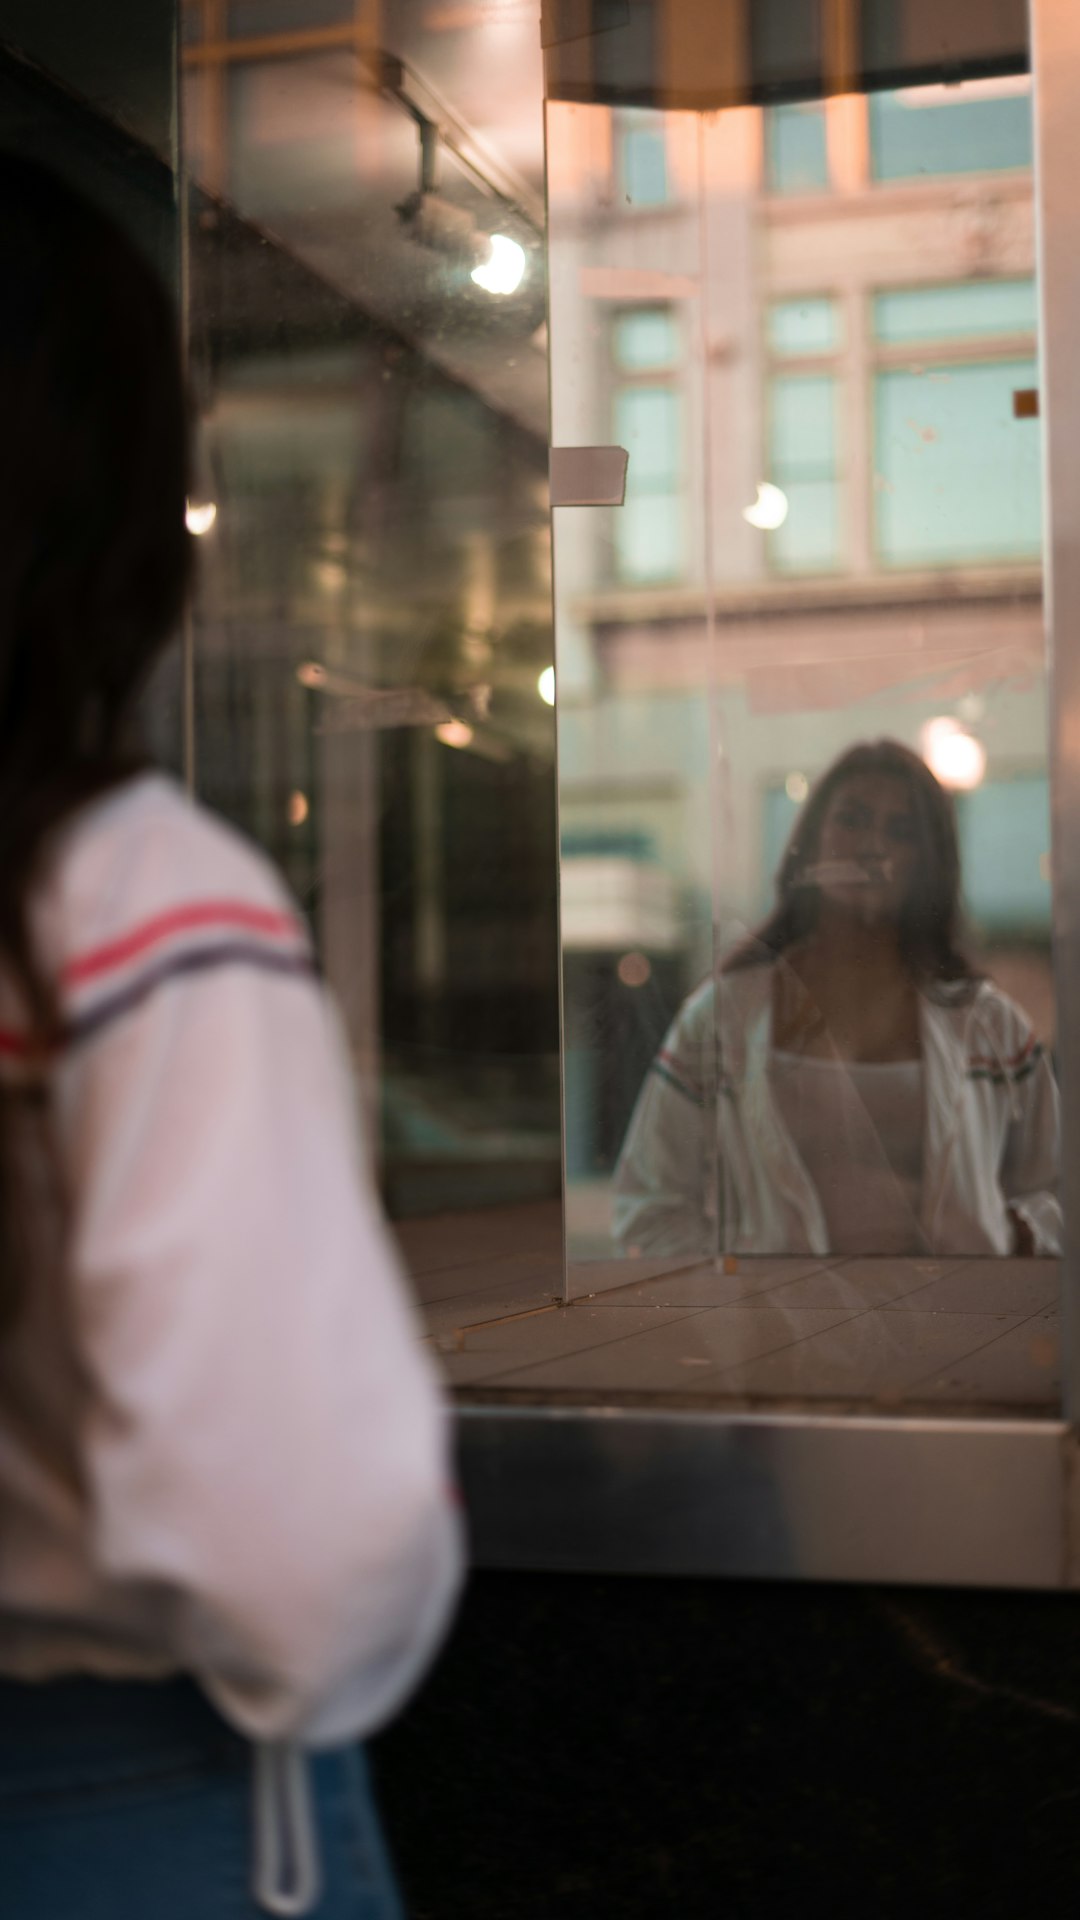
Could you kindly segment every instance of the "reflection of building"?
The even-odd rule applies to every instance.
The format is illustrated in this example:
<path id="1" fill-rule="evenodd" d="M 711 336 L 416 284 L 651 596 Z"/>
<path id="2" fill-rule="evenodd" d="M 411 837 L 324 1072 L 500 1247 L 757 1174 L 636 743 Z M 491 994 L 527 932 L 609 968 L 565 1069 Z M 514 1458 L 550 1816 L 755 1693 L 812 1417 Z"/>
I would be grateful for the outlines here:
<path id="1" fill-rule="evenodd" d="M 377 46 L 367 8 L 324 0 L 296 9 L 188 0 L 183 13 L 183 147 L 193 186 L 188 230 L 193 374 L 203 424 L 204 485 L 219 507 L 205 550 L 195 636 L 195 759 L 200 790 L 270 848 L 312 916 L 372 1100 L 382 1105 L 382 1167 L 391 1204 L 407 1212 L 554 1191 L 558 1182 L 557 957 L 554 940 L 553 719 L 536 686 L 551 658 L 544 354 L 534 338 L 543 309 L 539 119 L 529 179 L 489 149 L 477 163 L 465 117 L 486 89 L 481 48 L 468 73 L 439 71 L 456 105 L 438 96 L 437 204 L 448 233 L 465 235 L 460 255 L 419 245 L 400 213 L 418 187 L 428 89 L 410 62 L 442 48 L 405 9 L 382 9 Z M 497 302 L 470 280 L 469 236 L 497 226 L 523 235 L 536 255 L 519 297 Z"/>
<path id="2" fill-rule="evenodd" d="M 762 910 L 780 848 L 811 778 L 852 738 L 888 732 L 915 744 L 930 716 L 954 715 L 987 749 L 986 778 L 959 802 L 969 905 L 985 949 L 1007 970 L 1009 948 L 1025 947 L 1025 992 L 1041 1025 L 1051 1024 L 1045 955 L 1050 911 L 1040 557 L 1041 523 L 1030 107 L 1026 78 L 705 115 L 562 105 L 550 107 L 553 439 L 560 443 L 618 442 L 630 451 L 626 506 L 607 512 L 574 509 L 555 518 L 563 833 L 636 838 L 682 889 L 683 984 L 711 964 L 714 905 L 722 940 Z"/>

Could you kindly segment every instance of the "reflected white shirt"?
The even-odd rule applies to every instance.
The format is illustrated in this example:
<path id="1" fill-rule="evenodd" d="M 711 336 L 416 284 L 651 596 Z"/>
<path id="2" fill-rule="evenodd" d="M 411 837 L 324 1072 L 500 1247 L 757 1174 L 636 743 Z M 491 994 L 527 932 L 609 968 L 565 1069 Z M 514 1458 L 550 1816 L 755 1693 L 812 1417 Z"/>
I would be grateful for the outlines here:
<path id="1" fill-rule="evenodd" d="M 850 1062 L 773 1050 L 770 1061 L 770 1085 L 778 1113 L 818 1193 L 826 1221 L 830 1251 L 847 1254 L 913 1254 L 927 1250 L 920 1226 L 924 1127 L 923 1068 L 920 1060 L 880 1063 Z"/>

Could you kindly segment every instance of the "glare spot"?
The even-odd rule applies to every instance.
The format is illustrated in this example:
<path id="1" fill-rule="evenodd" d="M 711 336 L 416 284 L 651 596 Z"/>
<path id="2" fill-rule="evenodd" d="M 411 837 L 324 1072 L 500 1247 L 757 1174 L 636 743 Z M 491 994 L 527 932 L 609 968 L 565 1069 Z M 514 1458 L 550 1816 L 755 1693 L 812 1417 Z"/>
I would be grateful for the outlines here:
<path id="1" fill-rule="evenodd" d="M 645 955 L 637 951 L 631 951 L 622 956 L 617 965 L 617 975 L 622 984 L 632 989 L 645 985 L 651 976 L 651 964 Z"/>
<path id="2" fill-rule="evenodd" d="M 987 758 L 986 751 L 981 742 L 953 717 L 939 716 L 928 720 L 919 733 L 922 757 L 936 778 L 947 788 L 964 791 L 977 787 L 985 776 Z"/>
<path id="3" fill-rule="evenodd" d="M 764 481 L 758 483 L 755 503 L 742 509 L 742 517 L 752 526 L 761 530 L 772 531 L 778 529 L 787 518 L 789 509 L 788 498 L 781 488 L 770 482 Z"/>
<path id="4" fill-rule="evenodd" d="M 185 520 L 188 531 L 194 536 L 201 537 L 209 533 L 215 524 L 217 513 L 216 503 L 212 501 L 200 502 L 189 500 L 186 505 Z"/>
<path id="5" fill-rule="evenodd" d="M 290 824 L 295 827 L 302 825 L 308 818 L 310 809 L 308 797 L 302 790 L 296 789 L 289 795 L 288 810 L 288 816 Z"/>
<path id="6" fill-rule="evenodd" d="M 436 738 L 449 747 L 462 748 L 469 746 L 474 736 L 472 728 L 462 721 L 452 719 L 437 726 L 434 730 Z"/>
<path id="7" fill-rule="evenodd" d="M 555 672 L 554 667 L 549 665 L 541 673 L 537 682 L 537 689 L 542 700 L 549 706 L 555 706 Z"/>
<path id="8" fill-rule="evenodd" d="M 472 270 L 471 279 L 489 294 L 504 296 L 515 292 L 523 279 L 526 267 L 525 251 L 518 242 L 506 235 L 494 234 L 491 238 L 488 258 Z"/>

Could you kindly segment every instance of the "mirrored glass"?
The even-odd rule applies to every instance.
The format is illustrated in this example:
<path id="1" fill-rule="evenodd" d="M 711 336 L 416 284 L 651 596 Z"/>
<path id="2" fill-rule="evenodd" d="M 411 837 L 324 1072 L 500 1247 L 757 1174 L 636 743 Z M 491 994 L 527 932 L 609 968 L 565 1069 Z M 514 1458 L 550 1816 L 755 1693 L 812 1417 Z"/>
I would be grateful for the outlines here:
<path id="1" fill-rule="evenodd" d="M 469 1218 L 532 1206 L 556 1290 L 560 1170 L 554 795 L 541 69 L 534 18 L 494 6 L 433 26 L 412 8 L 233 0 L 228 5 L 191 3 L 182 63 L 192 378 L 200 417 L 199 585 L 194 624 L 193 748 L 196 789 L 271 852 L 311 919 L 324 967 L 344 1014 L 384 1197 L 398 1221 L 443 1220 L 433 1267 L 470 1261 Z M 663 472 L 664 431 L 647 418 L 641 428 Z"/>
<path id="2" fill-rule="evenodd" d="M 1061 1248 L 1045 672 L 1041 593 L 1043 511 L 1028 81 L 1022 74 L 997 82 L 697 113 L 653 111 L 669 181 L 664 223 L 612 195 L 613 114 L 603 107 L 549 101 L 552 397 L 558 442 L 619 443 L 630 456 L 623 508 L 555 510 L 570 1292 L 717 1311 L 709 1338 L 686 1343 L 696 1391 L 1053 1404 L 1055 1259 Z M 660 303 L 676 316 L 681 357 L 660 359 Z M 971 178 L 959 218 L 952 176 Z M 917 177 L 918 203 L 890 186 Z"/>

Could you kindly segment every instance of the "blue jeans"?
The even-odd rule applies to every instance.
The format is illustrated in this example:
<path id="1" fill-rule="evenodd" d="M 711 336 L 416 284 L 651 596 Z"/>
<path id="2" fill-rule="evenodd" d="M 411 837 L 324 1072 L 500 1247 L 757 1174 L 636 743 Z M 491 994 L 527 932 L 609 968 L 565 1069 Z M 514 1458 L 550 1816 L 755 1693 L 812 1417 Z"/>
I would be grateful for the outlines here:
<path id="1" fill-rule="evenodd" d="M 189 1680 L 147 1683 L 71 1679 L 35 1685 L 0 1680 L 0 1909 L 13 1920 L 262 1920 L 252 1890 L 253 1853 L 251 1748 L 227 1727 Z M 404 1920 L 360 1749 L 352 1747 L 313 1757 L 310 1763 L 322 1888 L 312 1920 Z"/>

